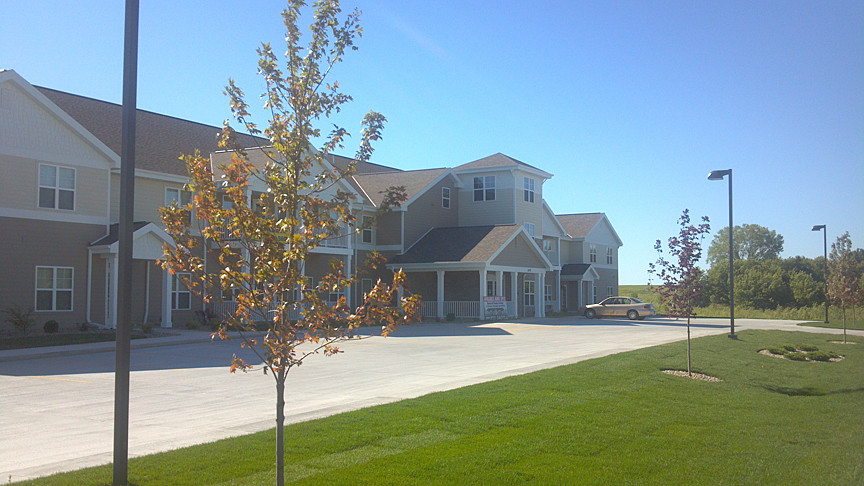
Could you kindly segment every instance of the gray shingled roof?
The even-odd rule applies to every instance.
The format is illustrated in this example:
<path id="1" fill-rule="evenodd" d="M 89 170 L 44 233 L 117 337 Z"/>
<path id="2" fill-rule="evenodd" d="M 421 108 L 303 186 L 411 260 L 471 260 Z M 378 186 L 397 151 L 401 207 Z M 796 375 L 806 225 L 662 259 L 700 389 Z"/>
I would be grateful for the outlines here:
<path id="1" fill-rule="evenodd" d="M 185 164 L 178 158 L 183 154 L 191 154 L 198 148 L 205 155 L 218 150 L 217 137 L 222 128 L 159 114 L 139 109 L 136 114 L 136 146 L 135 150 L 136 168 L 171 174 L 187 176 Z M 121 132 L 122 106 L 112 103 L 36 86 L 38 90 L 118 155 L 121 153 Z M 244 134 L 238 134 L 238 141 L 245 146 L 250 147 L 266 145 L 270 143 L 268 139 Z"/>
<path id="2" fill-rule="evenodd" d="M 360 186 L 376 207 L 381 203 L 384 197 L 381 192 L 392 186 L 404 186 L 408 200 L 420 192 L 449 169 L 444 168 L 418 170 L 382 172 L 367 174 L 358 174 L 353 177 L 354 181 Z"/>
<path id="3" fill-rule="evenodd" d="M 591 265 L 586 263 L 580 263 L 578 264 L 566 264 L 562 266 L 561 271 L 561 276 L 582 276 L 589 269 Z"/>
<path id="4" fill-rule="evenodd" d="M 390 259 L 389 263 L 398 264 L 425 263 L 458 262 L 487 262 L 516 231 L 520 230 L 521 226 L 513 225 L 473 226 L 436 228 L 430 231 L 407 251 Z"/>
<path id="5" fill-rule="evenodd" d="M 118 241 L 119 237 L 119 223 L 114 223 L 109 226 L 109 234 L 92 243 L 90 246 L 95 246 L 110 245 Z M 151 222 L 146 221 L 133 222 L 133 233 Z"/>
<path id="6" fill-rule="evenodd" d="M 356 174 L 368 174 L 384 172 L 403 171 L 400 169 L 369 162 L 355 164 Z M 345 171 L 352 159 L 352 158 L 330 153 L 327 157 L 328 161 L 335 167 L 341 171 Z"/>
<path id="7" fill-rule="evenodd" d="M 478 169 L 496 167 L 503 167 L 522 166 L 546 173 L 543 170 L 503 154 L 499 152 L 495 154 L 470 162 L 460 165 L 455 168 L 456 170 L 469 169 Z"/>
<path id="8" fill-rule="evenodd" d="M 585 238 L 591 230 L 603 217 L 605 213 L 580 213 L 574 214 L 555 215 L 559 222 L 571 238 Z"/>

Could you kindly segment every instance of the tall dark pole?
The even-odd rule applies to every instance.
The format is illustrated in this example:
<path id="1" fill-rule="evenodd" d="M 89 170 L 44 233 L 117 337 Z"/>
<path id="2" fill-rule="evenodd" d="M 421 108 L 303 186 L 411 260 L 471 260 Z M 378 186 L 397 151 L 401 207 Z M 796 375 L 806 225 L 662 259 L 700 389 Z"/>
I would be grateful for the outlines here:
<path id="1" fill-rule="evenodd" d="M 829 321 L 829 310 L 828 287 L 828 271 L 827 248 L 827 225 L 814 225 L 811 231 L 823 231 L 823 245 L 824 267 L 823 272 L 825 303 L 825 321 L 826 325 Z"/>
<path id="2" fill-rule="evenodd" d="M 733 251 L 733 208 L 732 185 L 732 169 L 728 169 L 728 189 L 729 195 L 728 199 L 729 207 L 729 256 L 730 278 L 730 338 L 735 339 L 734 296 L 734 271 L 733 264 L 734 260 Z"/>
<path id="3" fill-rule="evenodd" d="M 117 289 L 115 374 L 114 442 L 113 459 L 113 486 L 122 486 L 128 484 L 128 451 L 130 372 L 130 334 L 132 247 L 134 192 L 134 174 L 138 36 L 138 0 L 126 0 L 125 11 L 124 61 L 123 70 L 121 168 L 119 223 L 118 278 L 114 284 Z"/>
<path id="4" fill-rule="evenodd" d="M 728 184 L 729 224 L 729 250 L 730 294 L 729 298 L 730 302 L 730 338 L 735 339 L 734 308 L 734 278 L 733 235 L 733 209 L 732 186 L 732 169 L 716 170 L 708 174 L 708 179 L 714 181 L 721 180 L 728 175 Z"/>

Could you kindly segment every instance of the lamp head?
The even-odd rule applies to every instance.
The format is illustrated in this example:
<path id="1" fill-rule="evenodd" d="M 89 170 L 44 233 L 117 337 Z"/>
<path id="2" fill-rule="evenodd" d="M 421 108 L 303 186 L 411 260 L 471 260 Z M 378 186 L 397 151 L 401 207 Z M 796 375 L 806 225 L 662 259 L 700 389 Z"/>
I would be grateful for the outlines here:
<path id="1" fill-rule="evenodd" d="M 818 231 L 825 230 L 826 226 L 827 225 L 814 225 L 811 230 L 814 231 Z"/>
<path id="2" fill-rule="evenodd" d="M 710 172 L 708 176 L 708 180 L 712 180 L 713 181 L 717 180 L 721 180 L 727 175 L 731 175 L 732 171 L 730 168 L 725 170 L 715 170 Z"/>

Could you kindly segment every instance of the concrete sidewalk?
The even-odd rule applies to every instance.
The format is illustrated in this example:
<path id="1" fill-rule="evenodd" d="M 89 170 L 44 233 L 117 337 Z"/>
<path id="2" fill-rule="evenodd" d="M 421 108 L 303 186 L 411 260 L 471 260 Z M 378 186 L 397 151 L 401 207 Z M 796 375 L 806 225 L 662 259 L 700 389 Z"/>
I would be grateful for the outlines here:
<path id="1" fill-rule="evenodd" d="M 387 338 L 376 337 L 343 343 L 344 353 L 334 357 L 313 356 L 289 375 L 286 417 L 288 424 L 369 406 L 396 401 L 611 354 L 686 339 L 685 322 L 666 319 L 635 321 L 566 317 L 501 323 L 429 323 L 406 327 Z M 2 352 L 2 358 L 15 357 L 0 363 L 0 460 L 0 478 L 18 480 L 111 462 L 113 435 L 114 352 L 112 343 L 76 345 L 74 350 L 43 349 L 25 353 Z M 228 366 L 233 353 L 251 360 L 255 356 L 239 348 L 239 341 L 210 343 L 207 331 L 184 331 L 174 336 L 133 341 L 130 408 L 130 456 L 137 456 L 264 430 L 274 426 L 275 390 L 273 378 L 260 372 L 229 375 Z M 774 329 L 839 334 L 843 331 L 795 326 L 795 321 L 764 321 L 736 319 L 736 329 Z M 693 319 L 693 337 L 728 333 L 728 319 Z M 862 336 L 864 332 L 856 330 L 849 335 Z"/>

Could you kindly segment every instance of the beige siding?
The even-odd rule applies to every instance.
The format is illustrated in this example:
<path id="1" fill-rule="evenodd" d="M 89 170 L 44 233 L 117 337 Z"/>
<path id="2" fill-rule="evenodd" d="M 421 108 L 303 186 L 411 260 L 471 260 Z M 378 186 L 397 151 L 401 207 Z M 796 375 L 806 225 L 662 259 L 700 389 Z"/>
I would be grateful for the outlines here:
<path id="1" fill-rule="evenodd" d="M 515 177 L 514 200 L 515 222 L 517 224 L 531 223 L 535 226 L 534 235 L 537 237 L 541 237 L 543 233 L 543 215 L 542 192 L 542 185 L 543 179 L 523 173 L 517 172 Z M 524 181 L 525 177 L 534 179 L 535 189 L 534 202 L 526 202 L 524 196 Z"/>
<path id="2" fill-rule="evenodd" d="M 105 218 L 107 214 L 108 178 L 110 172 L 106 169 L 99 169 L 88 167 L 76 167 L 72 165 L 50 163 L 50 165 L 75 169 L 75 182 L 74 211 L 38 208 L 39 160 L 0 155 L 0 178 L 3 182 L 3 189 L 0 193 L 0 207 L 38 212 L 43 214 L 54 213 L 62 215 L 70 214 Z"/>
<path id="3" fill-rule="evenodd" d="M 398 245 L 402 243 L 402 222 L 403 212 L 399 211 L 393 211 L 379 216 L 375 222 L 375 229 L 374 234 L 376 245 Z"/>
<path id="4" fill-rule="evenodd" d="M 56 319 L 62 327 L 71 327 L 77 323 L 85 321 L 87 296 L 87 248 L 90 243 L 105 235 L 105 226 L 0 217 L 0 245 L 3 249 L 3 261 L 0 267 L 0 308 L 18 305 L 29 307 L 35 306 L 35 280 L 36 266 L 74 267 L 73 282 L 73 310 L 60 312 L 35 312 L 36 326 L 40 327 L 49 319 Z M 10 325 L 3 321 L 0 325 L 4 329 Z"/>
<path id="5" fill-rule="evenodd" d="M 165 206 L 166 188 L 182 189 L 184 184 L 137 177 L 135 177 L 135 193 L 134 221 L 146 221 L 153 222 L 161 226 L 161 220 L 158 211 L 159 207 Z M 111 222 L 119 222 L 120 186 L 120 175 L 115 173 L 112 177 L 111 189 Z"/>
<path id="6" fill-rule="evenodd" d="M 507 245 L 491 263 L 493 265 L 526 267 L 533 268 L 543 268 L 545 265 L 540 257 L 536 255 L 536 251 L 529 246 L 529 243 L 520 237 L 516 237 L 511 243 Z"/>
<path id="7" fill-rule="evenodd" d="M 514 179 L 509 171 L 495 172 L 469 173 L 459 175 L 463 186 L 459 192 L 459 226 L 470 226 L 496 224 L 513 224 L 515 220 L 514 209 Z M 478 176 L 492 176 L 496 176 L 496 199 L 492 201 L 473 201 L 473 177 Z"/>
<path id="8" fill-rule="evenodd" d="M 601 279 L 595 281 L 594 283 L 597 287 L 597 293 L 598 301 L 610 296 L 618 295 L 619 290 L 618 279 L 618 274 L 617 270 L 611 269 L 606 269 L 598 268 L 597 271 Z M 611 295 L 607 295 L 607 287 L 611 287 L 613 287 Z"/>
<path id="9" fill-rule="evenodd" d="M 446 177 L 415 200 L 407 209 L 405 216 L 405 247 L 409 247 L 421 237 L 430 229 L 436 227 L 449 227 L 458 225 L 458 193 L 453 181 L 450 177 Z M 450 187 L 450 209 L 443 209 L 442 204 L 442 187 Z"/>

